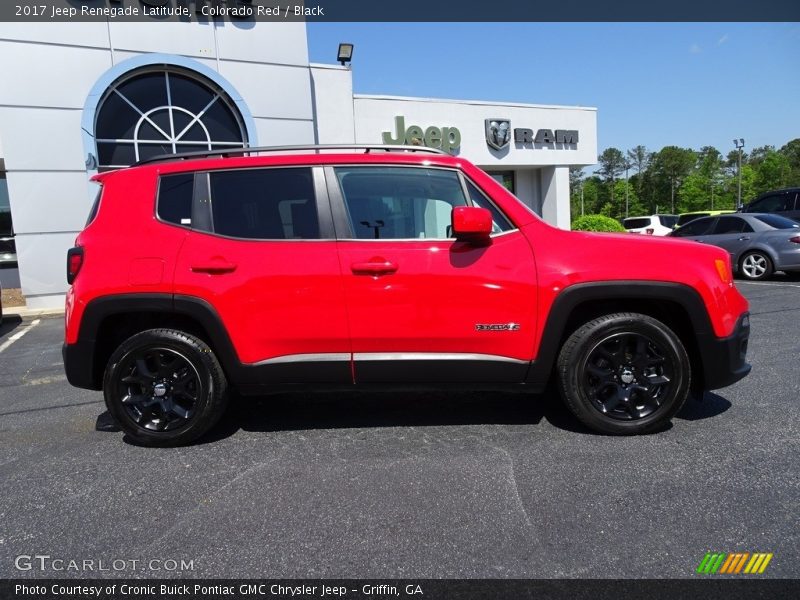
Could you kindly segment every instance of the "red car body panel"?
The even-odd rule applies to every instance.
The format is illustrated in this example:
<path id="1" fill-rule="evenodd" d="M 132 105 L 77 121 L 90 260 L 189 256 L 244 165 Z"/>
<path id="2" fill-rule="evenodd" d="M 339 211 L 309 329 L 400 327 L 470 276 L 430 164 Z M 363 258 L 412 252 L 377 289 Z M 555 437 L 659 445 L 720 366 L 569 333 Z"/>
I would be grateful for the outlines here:
<path id="1" fill-rule="evenodd" d="M 75 240 L 84 250 L 83 266 L 67 295 L 66 344 L 78 341 L 83 311 L 93 299 L 124 294 L 166 293 L 200 298 L 210 304 L 220 316 L 241 363 L 250 364 L 290 355 L 411 352 L 470 353 L 525 360 L 537 359 L 550 310 L 560 293 L 578 283 L 625 281 L 670 282 L 693 288 L 702 298 L 716 337 L 728 337 L 749 305 L 730 280 L 722 279 L 714 261 L 730 261 L 723 249 L 673 239 L 561 231 L 543 222 L 492 178 L 460 157 L 407 153 L 368 153 L 364 154 L 311 154 L 203 159 L 159 163 L 99 175 L 95 178 L 105 189 L 97 216 Z M 271 166 L 335 164 L 435 166 L 460 170 L 492 199 L 518 229 L 493 236 L 490 244 L 480 246 L 461 241 L 371 240 L 252 241 L 227 238 L 161 222 L 155 217 L 155 199 L 159 174 Z M 519 327 L 503 330 L 479 329 L 478 324 L 513 324 Z"/>

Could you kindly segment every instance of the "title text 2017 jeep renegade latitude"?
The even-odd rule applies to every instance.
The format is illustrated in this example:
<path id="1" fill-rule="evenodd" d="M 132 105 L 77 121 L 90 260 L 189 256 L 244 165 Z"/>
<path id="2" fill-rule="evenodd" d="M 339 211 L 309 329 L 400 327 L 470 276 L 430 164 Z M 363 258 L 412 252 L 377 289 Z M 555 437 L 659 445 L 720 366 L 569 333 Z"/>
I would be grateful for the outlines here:
<path id="1" fill-rule="evenodd" d="M 248 149 L 239 154 L 169 157 L 95 177 L 102 189 L 87 225 L 69 252 L 64 359 L 67 376 L 72 385 L 104 392 L 109 411 L 127 434 L 143 444 L 166 445 L 190 442 L 211 428 L 223 413 L 231 386 L 244 395 L 289 389 L 403 385 L 522 389 L 540 393 L 554 375 L 567 406 L 588 427 L 606 433 L 636 434 L 662 426 L 681 408 L 689 393 L 728 386 L 750 372 L 745 357 L 749 329 L 748 304 L 733 285 L 728 255 L 723 250 L 685 241 L 639 236 L 569 232 L 547 225 L 484 172 L 463 159 L 416 148 L 390 152 L 379 149 L 276 151 Z"/>

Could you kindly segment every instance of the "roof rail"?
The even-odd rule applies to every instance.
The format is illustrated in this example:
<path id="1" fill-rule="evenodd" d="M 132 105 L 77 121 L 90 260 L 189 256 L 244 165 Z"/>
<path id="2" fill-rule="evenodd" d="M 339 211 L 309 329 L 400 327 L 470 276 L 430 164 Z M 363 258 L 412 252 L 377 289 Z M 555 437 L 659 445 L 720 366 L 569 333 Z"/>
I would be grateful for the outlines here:
<path id="1" fill-rule="evenodd" d="M 161 155 L 139 161 L 131 166 L 136 166 L 169 161 L 200 158 L 221 157 L 239 156 L 252 153 L 275 152 L 311 151 L 336 150 L 363 150 L 366 154 L 373 150 L 392 151 L 419 152 L 446 155 L 448 154 L 441 150 L 422 146 L 396 145 L 348 144 L 324 144 L 319 145 L 268 146 L 260 147 L 247 147 L 218 150 L 191 152 Z"/>

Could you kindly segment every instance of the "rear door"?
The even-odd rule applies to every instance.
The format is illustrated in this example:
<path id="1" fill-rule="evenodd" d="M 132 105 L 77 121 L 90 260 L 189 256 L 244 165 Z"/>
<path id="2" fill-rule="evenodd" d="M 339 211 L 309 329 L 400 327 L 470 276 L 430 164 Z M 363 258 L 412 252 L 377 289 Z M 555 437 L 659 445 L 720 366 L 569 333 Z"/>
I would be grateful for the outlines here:
<path id="1" fill-rule="evenodd" d="M 322 172 L 319 168 L 292 167 L 224 170 L 197 174 L 191 219 L 185 225 L 191 229 L 181 250 L 175 276 L 175 294 L 203 299 L 216 311 L 233 343 L 240 362 L 249 367 L 254 379 L 265 382 L 304 383 L 313 381 L 352 383 L 349 340 L 341 275 Z"/>
<path id="2" fill-rule="evenodd" d="M 450 169 L 396 166 L 345 166 L 325 168 L 335 217 L 352 342 L 355 382 L 523 382 L 533 350 L 531 341 L 535 325 L 536 279 L 532 250 L 526 239 L 474 185 L 463 179 L 458 171 Z M 480 246 L 453 239 L 450 226 L 452 208 L 477 203 L 493 212 L 496 229 L 489 244 Z"/>

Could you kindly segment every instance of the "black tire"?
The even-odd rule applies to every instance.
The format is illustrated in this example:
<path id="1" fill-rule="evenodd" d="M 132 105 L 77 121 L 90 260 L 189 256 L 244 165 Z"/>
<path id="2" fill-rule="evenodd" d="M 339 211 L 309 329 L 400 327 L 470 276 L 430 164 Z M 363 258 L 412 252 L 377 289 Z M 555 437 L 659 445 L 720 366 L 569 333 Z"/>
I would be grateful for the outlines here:
<path id="1" fill-rule="evenodd" d="M 763 280 L 769 278 L 774 271 L 774 265 L 769 255 L 760 250 L 756 250 L 745 253 L 740 260 L 739 267 L 739 273 L 743 278 L 754 281 Z"/>
<path id="2" fill-rule="evenodd" d="M 111 356 L 104 374 L 103 388 L 107 408 L 121 429 L 138 443 L 148 446 L 173 446 L 186 444 L 200 437 L 215 425 L 222 415 L 228 403 L 228 388 L 224 373 L 214 353 L 202 340 L 184 332 L 167 329 L 153 329 L 141 332 L 125 340 Z"/>
<path id="3" fill-rule="evenodd" d="M 567 406 L 582 423 L 593 430 L 607 434 L 632 435 L 646 433 L 663 427 L 683 406 L 689 394 L 691 382 L 691 365 L 686 350 L 677 335 L 660 321 L 646 315 L 634 313 L 618 313 L 603 316 L 586 323 L 574 332 L 562 346 L 557 363 L 561 395 Z"/>

